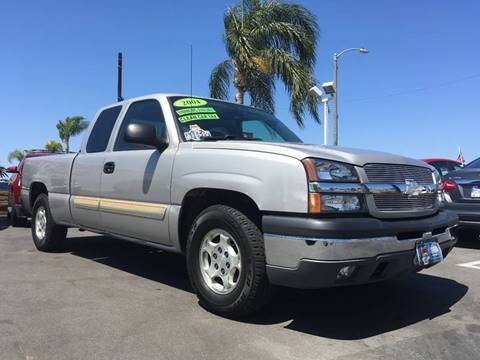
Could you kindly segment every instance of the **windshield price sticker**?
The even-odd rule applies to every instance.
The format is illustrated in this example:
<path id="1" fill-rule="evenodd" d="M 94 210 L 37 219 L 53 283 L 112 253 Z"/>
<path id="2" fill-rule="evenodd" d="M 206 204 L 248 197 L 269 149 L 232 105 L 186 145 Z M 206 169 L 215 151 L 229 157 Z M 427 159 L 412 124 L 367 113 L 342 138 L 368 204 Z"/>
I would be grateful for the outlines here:
<path id="1" fill-rule="evenodd" d="M 184 132 L 185 140 L 188 141 L 198 141 L 202 140 L 202 138 L 206 137 L 210 137 L 211 135 L 210 131 L 202 129 L 199 125 L 195 124 L 191 125 L 190 126 L 190 131 L 186 132 Z"/>
<path id="2" fill-rule="evenodd" d="M 207 101 L 202 99 L 196 98 L 183 98 L 175 101 L 173 104 L 176 107 L 188 107 L 199 106 L 203 106 L 207 105 Z"/>
<path id="3" fill-rule="evenodd" d="M 192 108 L 188 108 L 177 110 L 176 109 L 176 113 L 181 116 L 182 115 L 192 114 L 201 113 L 216 113 L 215 109 L 212 107 L 190 107 Z"/>
<path id="4" fill-rule="evenodd" d="M 219 116 L 215 113 L 207 113 L 203 114 L 195 114 L 183 116 L 178 118 L 178 120 L 182 123 L 191 122 L 189 121 L 208 120 L 218 120 Z"/>

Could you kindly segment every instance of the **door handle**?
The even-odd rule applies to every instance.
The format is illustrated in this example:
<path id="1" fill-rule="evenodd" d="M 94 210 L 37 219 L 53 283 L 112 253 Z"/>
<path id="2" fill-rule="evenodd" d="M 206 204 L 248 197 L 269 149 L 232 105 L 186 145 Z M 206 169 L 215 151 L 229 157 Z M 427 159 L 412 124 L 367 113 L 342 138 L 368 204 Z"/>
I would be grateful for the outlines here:
<path id="1" fill-rule="evenodd" d="M 115 163 L 113 162 L 107 162 L 104 164 L 103 171 L 106 174 L 110 174 L 114 172 L 115 168 Z"/>

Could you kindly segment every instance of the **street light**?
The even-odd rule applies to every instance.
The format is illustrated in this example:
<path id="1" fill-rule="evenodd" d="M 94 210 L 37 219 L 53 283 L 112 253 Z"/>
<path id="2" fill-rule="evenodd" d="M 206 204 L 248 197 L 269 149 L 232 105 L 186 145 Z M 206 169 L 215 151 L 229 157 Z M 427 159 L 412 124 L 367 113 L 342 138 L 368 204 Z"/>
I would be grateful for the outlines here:
<path id="1" fill-rule="evenodd" d="M 358 51 L 359 53 L 366 54 L 370 51 L 363 47 L 360 48 L 351 48 L 345 49 L 338 53 L 333 53 L 333 79 L 334 87 L 335 91 L 333 95 L 334 104 L 333 115 L 334 125 L 333 123 L 333 128 L 334 146 L 338 145 L 338 60 L 344 53 L 352 51 Z"/>
<path id="2" fill-rule="evenodd" d="M 323 97 L 323 91 L 319 88 L 316 86 L 313 87 L 308 90 L 313 93 L 318 97 L 321 99 L 323 106 L 323 116 L 324 120 L 323 125 L 323 136 L 324 138 L 323 143 L 324 145 L 328 145 L 328 117 L 329 111 L 328 104 L 329 98 L 327 97 Z M 326 83 L 322 84 L 322 87 L 327 95 L 331 94 L 330 89 L 333 88 L 331 81 L 330 83 Z"/>

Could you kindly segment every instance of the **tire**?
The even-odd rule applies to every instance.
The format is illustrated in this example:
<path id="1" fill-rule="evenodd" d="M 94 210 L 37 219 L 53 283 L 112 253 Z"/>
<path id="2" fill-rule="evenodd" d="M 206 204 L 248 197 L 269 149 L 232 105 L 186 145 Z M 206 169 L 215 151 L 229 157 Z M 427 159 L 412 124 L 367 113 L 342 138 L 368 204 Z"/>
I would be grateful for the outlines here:
<path id="1" fill-rule="evenodd" d="M 214 205 L 201 212 L 193 223 L 187 241 L 187 268 L 191 284 L 202 306 L 208 310 L 219 315 L 231 318 L 238 318 L 247 316 L 257 311 L 271 299 L 271 289 L 266 272 L 265 255 L 263 235 L 257 226 L 243 213 L 233 208 L 222 205 Z M 226 271 L 227 276 L 221 274 L 222 269 Z M 210 271 L 213 276 L 206 274 Z M 216 271 L 214 265 L 218 265 Z M 220 280 L 220 276 L 226 277 Z"/>
<path id="2" fill-rule="evenodd" d="M 38 250 L 46 252 L 51 252 L 59 250 L 62 246 L 67 234 L 67 227 L 56 225 L 52 217 L 49 207 L 48 196 L 45 194 L 39 194 L 35 201 L 32 213 L 32 219 L 31 223 L 32 237 L 35 245 Z"/>
<path id="3" fill-rule="evenodd" d="M 15 209 L 12 206 L 12 210 L 9 212 L 8 216 L 10 221 L 10 225 L 14 227 L 26 227 L 27 223 L 27 219 L 26 218 L 18 217 Z"/>

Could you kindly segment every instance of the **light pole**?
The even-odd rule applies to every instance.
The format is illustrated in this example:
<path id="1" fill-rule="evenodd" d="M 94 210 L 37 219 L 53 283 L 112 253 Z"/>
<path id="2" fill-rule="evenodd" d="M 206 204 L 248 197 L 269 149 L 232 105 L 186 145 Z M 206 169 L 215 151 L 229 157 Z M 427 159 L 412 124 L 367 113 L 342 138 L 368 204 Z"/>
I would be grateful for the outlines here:
<path id="1" fill-rule="evenodd" d="M 333 86 L 333 82 L 330 82 L 322 84 L 323 92 L 318 86 L 314 86 L 308 90 L 315 94 L 319 98 L 320 98 L 323 105 L 323 144 L 328 146 L 328 125 L 329 109 L 328 105 L 329 99 L 328 95 L 332 95 L 334 90 Z M 324 92 L 327 96 L 323 98 Z"/>
<path id="2" fill-rule="evenodd" d="M 324 138 L 323 143 L 324 145 L 328 145 L 328 117 L 329 111 L 328 104 L 329 98 L 322 98 L 323 110 L 324 124 L 323 128 L 324 132 Z"/>
<path id="3" fill-rule="evenodd" d="M 338 59 L 345 53 L 351 51 L 357 51 L 361 53 L 365 54 L 369 52 L 367 48 L 361 47 L 363 48 L 351 48 L 345 49 L 338 53 L 333 53 L 333 80 L 335 91 L 333 95 L 334 106 L 333 113 L 333 129 L 334 145 L 337 146 L 338 144 Z"/>

